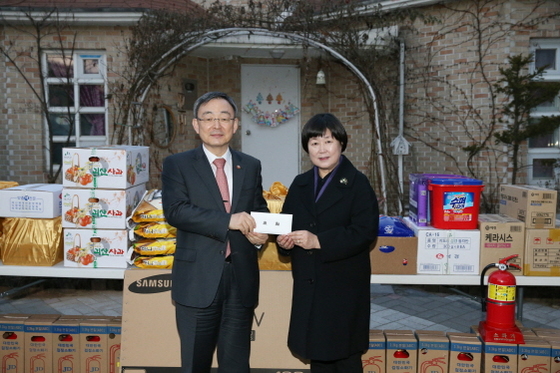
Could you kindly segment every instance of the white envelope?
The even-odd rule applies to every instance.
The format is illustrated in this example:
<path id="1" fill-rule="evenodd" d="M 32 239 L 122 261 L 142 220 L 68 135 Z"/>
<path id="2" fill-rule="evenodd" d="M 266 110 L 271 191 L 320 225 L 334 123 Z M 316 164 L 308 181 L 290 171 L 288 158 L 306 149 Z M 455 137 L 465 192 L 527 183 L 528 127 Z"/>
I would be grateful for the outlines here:
<path id="1" fill-rule="evenodd" d="M 290 214 L 269 213 L 257 212 L 251 212 L 251 214 L 255 220 L 257 225 L 255 232 L 260 233 L 272 234 L 277 235 L 286 234 L 292 231 L 292 215 Z"/>

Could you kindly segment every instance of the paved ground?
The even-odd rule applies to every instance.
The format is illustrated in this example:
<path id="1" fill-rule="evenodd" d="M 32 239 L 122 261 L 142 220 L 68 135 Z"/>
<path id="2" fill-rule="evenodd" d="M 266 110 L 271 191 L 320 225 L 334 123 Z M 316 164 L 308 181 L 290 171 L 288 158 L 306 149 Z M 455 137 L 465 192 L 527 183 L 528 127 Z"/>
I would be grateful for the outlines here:
<path id="1" fill-rule="evenodd" d="M 371 285 L 371 329 L 388 329 L 435 330 L 469 332 L 471 325 L 476 325 L 484 317 L 479 303 L 471 297 L 481 294 L 477 287 L 459 288 L 464 293 L 458 293 L 442 286 L 411 286 Z M 14 294 L 5 294 L 12 289 L 38 280 L 33 278 L 0 278 L 0 292 L 4 292 L 0 302 L 0 314 L 15 313 L 118 316 L 122 314 L 122 281 L 118 280 L 48 279 Z M 553 295 L 560 290 L 556 287 L 525 287 L 522 325 L 529 327 L 546 327 L 560 329 L 560 297 Z"/>

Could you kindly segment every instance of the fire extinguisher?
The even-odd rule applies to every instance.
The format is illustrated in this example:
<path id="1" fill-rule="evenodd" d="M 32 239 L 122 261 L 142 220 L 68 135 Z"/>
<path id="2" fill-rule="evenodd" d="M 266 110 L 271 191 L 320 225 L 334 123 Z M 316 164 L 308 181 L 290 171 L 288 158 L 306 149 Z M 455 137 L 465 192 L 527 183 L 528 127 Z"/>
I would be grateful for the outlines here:
<path id="1" fill-rule="evenodd" d="M 516 291 L 516 280 L 514 275 L 508 271 L 509 269 L 522 270 L 519 265 L 512 263 L 508 263 L 508 261 L 519 256 L 516 254 L 501 259 L 498 263 L 491 263 L 484 268 L 481 274 L 481 289 L 484 289 L 483 284 L 486 271 L 492 268 L 499 268 L 488 276 L 487 294 L 486 297 L 482 293 L 482 311 L 487 312 L 486 319 L 487 325 L 500 329 L 506 329 L 515 326 L 515 315 L 516 303 L 515 299 Z"/>

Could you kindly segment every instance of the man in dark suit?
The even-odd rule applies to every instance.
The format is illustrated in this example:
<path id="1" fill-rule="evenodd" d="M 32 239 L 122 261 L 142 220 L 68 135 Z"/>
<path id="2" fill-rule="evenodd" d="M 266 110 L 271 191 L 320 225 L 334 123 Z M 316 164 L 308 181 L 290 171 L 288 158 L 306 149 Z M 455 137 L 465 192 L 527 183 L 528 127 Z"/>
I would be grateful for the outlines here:
<path id="1" fill-rule="evenodd" d="M 175 302 L 177 323 L 181 341 L 182 373 L 210 373 L 213 353 L 217 346 L 219 373 L 249 373 L 250 336 L 254 309 L 257 305 L 259 285 L 258 248 L 267 241 L 268 235 L 254 232 L 256 225 L 250 211 L 269 211 L 262 195 L 261 163 L 257 159 L 229 148 L 229 144 L 239 126 L 236 105 L 232 98 L 222 92 L 209 92 L 199 98 L 194 105 L 192 125 L 202 141 L 202 147 L 167 157 L 164 162 L 162 175 L 163 209 L 168 223 L 177 228 L 177 245 L 172 273 L 172 297 Z M 223 171 L 227 180 L 220 181 L 219 174 Z M 215 159 L 225 158 L 225 165 L 221 165 Z"/>

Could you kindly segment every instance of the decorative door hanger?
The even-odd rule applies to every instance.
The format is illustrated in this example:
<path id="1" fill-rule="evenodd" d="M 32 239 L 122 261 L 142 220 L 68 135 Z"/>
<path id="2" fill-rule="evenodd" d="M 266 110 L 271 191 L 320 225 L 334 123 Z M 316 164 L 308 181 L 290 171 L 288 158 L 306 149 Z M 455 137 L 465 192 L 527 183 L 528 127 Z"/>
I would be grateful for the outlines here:
<path id="1" fill-rule="evenodd" d="M 290 100 L 285 100 L 281 93 L 277 93 L 275 97 L 272 93 L 268 93 L 265 100 L 260 92 L 256 96 L 255 101 L 251 100 L 243 107 L 243 111 L 250 115 L 252 119 L 256 124 L 264 126 L 275 127 L 286 122 L 299 113 L 300 109 L 292 104 Z"/>

